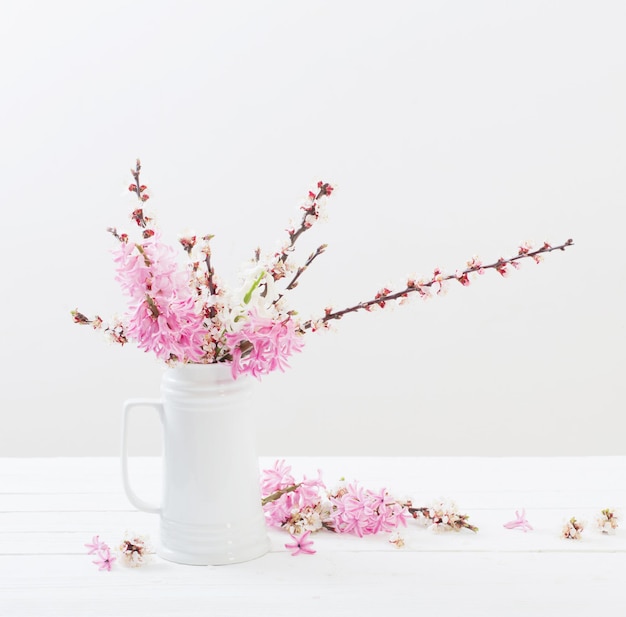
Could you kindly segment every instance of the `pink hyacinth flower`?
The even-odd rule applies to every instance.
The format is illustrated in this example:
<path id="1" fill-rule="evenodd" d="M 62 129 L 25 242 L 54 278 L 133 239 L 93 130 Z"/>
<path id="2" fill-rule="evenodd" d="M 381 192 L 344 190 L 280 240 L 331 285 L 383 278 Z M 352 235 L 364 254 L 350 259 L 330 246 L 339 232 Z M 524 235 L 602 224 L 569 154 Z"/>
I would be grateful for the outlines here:
<path id="1" fill-rule="evenodd" d="M 110 553 L 109 547 L 105 548 L 105 549 L 98 551 L 97 555 L 98 559 L 92 562 L 98 566 L 99 571 L 110 571 L 113 563 L 116 559 L 116 557 Z"/>
<path id="2" fill-rule="evenodd" d="M 291 473 L 291 466 L 287 465 L 284 459 L 280 460 L 276 460 L 272 468 L 263 470 L 261 476 L 261 490 L 263 495 L 268 495 L 274 492 L 295 484 L 295 479 Z"/>
<path id="3" fill-rule="evenodd" d="M 87 554 L 92 555 L 98 552 L 98 551 L 108 549 L 107 545 L 99 539 L 99 535 L 95 535 L 92 539 L 92 544 L 86 543 L 84 546 L 89 549 Z"/>
<path id="4" fill-rule="evenodd" d="M 271 319 L 259 316 L 256 310 L 251 310 L 242 328 L 237 333 L 226 333 L 227 340 L 232 350 L 233 359 L 231 366 L 232 374 L 234 379 L 243 374 L 249 374 L 257 378 L 279 369 L 283 371 L 289 366 L 287 360 L 293 353 L 301 351 L 303 347 L 302 337 L 296 331 L 293 321 L 289 319 L 277 322 Z M 240 343 L 250 343 L 253 348 L 244 355 L 240 347 Z"/>
<path id="5" fill-rule="evenodd" d="M 191 287 L 187 271 L 179 268 L 175 254 L 172 248 L 160 242 L 159 237 L 155 235 L 144 242 L 141 246 L 123 242 L 113 251 L 117 269 L 117 279 L 125 293 L 132 298 L 126 331 L 128 338 L 136 341 L 141 350 L 154 352 L 160 359 L 169 360 L 172 355 L 181 361 L 198 361 L 203 355 L 202 345 L 205 333 L 202 315 L 198 314 L 194 293 Z"/>
<path id="6" fill-rule="evenodd" d="M 304 476 L 301 482 L 297 482 L 291 473 L 291 467 L 285 464 L 284 460 L 277 460 L 272 468 L 263 470 L 261 478 L 261 490 L 263 497 L 287 488 L 297 486 L 294 490 L 285 493 L 278 498 L 263 505 L 264 514 L 268 525 L 274 527 L 281 527 L 293 516 L 294 512 L 299 512 L 309 508 L 315 508 L 320 500 L 319 489 L 324 487 L 320 471 L 317 478 L 308 478 Z"/>
<path id="7" fill-rule="evenodd" d="M 139 349 L 153 352 L 161 359 L 168 360 L 172 354 L 180 360 L 197 361 L 202 357 L 203 351 L 201 347 L 205 333 L 202 316 L 196 314 L 194 301 L 190 297 L 184 300 L 169 301 L 154 298 L 153 303 L 157 307 L 159 314 L 155 316 L 147 299 L 131 308 L 126 334 L 137 342 Z"/>
<path id="8" fill-rule="evenodd" d="M 339 533 L 351 533 L 360 536 L 375 534 L 382 531 L 389 532 L 393 531 L 400 525 L 406 526 L 409 514 L 406 508 L 394 500 L 383 487 L 377 494 L 354 484 L 350 484 L 337 496 L 330 498 L 333 505 L 331 516 L 333 528 Z"/>
<path id="9" fill-rule="evenodd" d="M 292 557 L 301 554 L 314 554 L 317 552 L 311 548 L 313 545 L 313 541 L 309 539 L 310 531 L 306 531 L 305 533 L 300 536 L 296 536 L 290 533 L 291 538 L 295 541 L 292 543 L 286 543 L 285 546 L 288 550 L 292 551 Z"/>
<path id="10" fill-rule="evenodd" d="M 520 514 L 517 510 L 515 513 L 516 518 L 513 520 L 504 524 L 503 526 L 508 529 L 520 529 L 525 532 L 529 530 L 533 530 L 533 528 L 527 520 L 525 516 L 525 509 L 522 510 Z"/>

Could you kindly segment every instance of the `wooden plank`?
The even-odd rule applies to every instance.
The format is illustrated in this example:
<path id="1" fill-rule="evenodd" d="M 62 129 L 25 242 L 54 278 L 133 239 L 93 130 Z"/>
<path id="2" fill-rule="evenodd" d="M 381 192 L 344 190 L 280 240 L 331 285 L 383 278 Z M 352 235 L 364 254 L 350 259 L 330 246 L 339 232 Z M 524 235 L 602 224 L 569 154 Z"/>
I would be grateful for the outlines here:
<path id="1" fill-rule="evenodd" d="M 551 491 L 577 491 L 584 489 L 603 491 L 626 485 L 626 457 L 539 457 L 535 458 L 425 457 L 282 457 L 291 465 L 296 479 L 302 475 L 315 476 L 319 468 L 326 483 L 331 486 L 341 477 L 369 485 L 374 489 L 385 486 L 396 492 L 420 492 L 439 496 L 440 491 L 467 492 L 469 486 L 474 491 L 495 492 L 524 490 Z M 0 458 L 0 494 L 15 494 L 35 492 L 48 493 L 117 492 L 121 485 L 120 466 L 117 458 L 60 458 L 38 459 Z M 136 479 L 137 489 L 159 491 L 161 479 L 161 460 L 154 457 L 132 457 L 130 463 L 132 480 Z M 278 457 L 261 457 L 259 461 L 260 469 L 269 468 Z"/>
<path id="2" fill-rule="evenodd" d="M 244 564 L 216 567 L 154 566 L 138 570 L 116 569 L 110 573 L 97 571 L 81 556 L 22 557 L 0 558 L 0 614 L 13 617 L 59 615 L 70 617 L 150 615 L 156 617 L 221 615 L 287 616 L 305 617 L 327 612 L 333 615 L 378 615 L 397 611 L 421 614 L 428 610 L 442 617 L 500 615 L 511 617 L 534 615 L 589 616 L 610 609 L 612 614 L 623 614 L 626 604 L 622 583 L 626 557 L 622 554 L 504 554 L 495 556 L 488 554 L 405 553 L 364 555 L 334 551 L 329 554 L 285 559 L 280 553 Z"/>
<path id="3" fill-rule="evenodd" d="M 121 489 L 122 483 L 120 462 L 116 457 L 95 458 L 0 458 L 0 496 L 4 494 L 26 494 L 33 493 L 50 494 L 63 493 L 67 494 L 88 492 L 93 493 L 118 493 Z M 161 462 L 159 458 L 151 457 L 133 457 L 129 464 L 131 479 L 136 490 L 159 495 L 161 479 Z"/>
<path id="4" fill-rule="evenodd" d="M 133 510 L 122 493 L 117 459 L 0 459 L 0 617 L 61 615 L 65 617 L 163 615 L 298 615 L 363 615 L 433 611 L 439 616 L 590 615 L 610 609 L 614 615 L 626 613 L 622 576 L 626 568 L 626 532 L 607 537 L 592 527 L 595 516 L 602 507 L 624 508 L 626 479 L 626 457 L 535 459 L 437 458 L 327 458 L 297 457 L 290 459 L 295 475 L 313 475 L 321 468 L 328 485 L 341 475 L 374 489 L 384 486 L 414 498 L 452 497 L 480 528 L 480 533 L 435 534 L 413 523 L 403 534 L 407 543 L 401 550 L 390 544 L 386 534 L 361 539 L 324 532 L 314 536 L 316 555 L 291 557 L 284 547 L 288 534 L 270 529 L 272 549 L 268 555 L 248 563 L 221 567 L 188 567 L 159 560 L 137 571 L 118 567 L 111 573 L 97 571 L 83 545 L 96 533 L 113 546 L 127 528 L 158 538 L 158 517 Z M 160 459 L 149 458 L 132 460 L 133 478 L 141 489 L 159 491 Z M 589 523 L 581 541 L 566 541 L 558 537 L 563 521 L 573 515 Z M 522 506 L 536 530 L 526 534 L 501 527 Z M 270 466 L 274 459 L 260 459 L 261 468 Z"/>
<path id="5" fill-rule="evenodd" d="M 447 492 L 445 497 L 453 499 L 461 510 L 470 512 L 491 509 L 515 510 L 524 507 L 528 510 L 533 509 L 557 509 L 596 508 L 600 510 L 607 507 L 620 510 L 626 506 L 626 493 L 620 486 L 610 489 L 599 490 L 591 489 L 580 490 L 542 491 L 533 490 L 519 491 L 472 491 L 464 490 L 453 493 Z M 100 511 L 104 510 L 119 511 L 127 511 L 133 509 L 120 487 L 117 492 L 79 493 L 8 493 L 0 494 L 0 513 L 19 512 L 43 512 Z M 409 497 L 415 505 L 430 506 L 437 498 L 441 498 L 441 493 L 429 493 L 422 490 L 413 493 L 403 492 L 404 498 Z M 160 498 L 154 494 L 148 496 L 147 492 L 142 495 L 158 504 Z"/>
<path id="6" fill-rule="evenodd" d="M 412 519 L 406 528 L 399 529 L 406 544 L 401 550 L 389 543 L 389 533 L 383 533 L 362 538 L 322 530 L 312 536 L 318 552 L 348 551 L 359 552 L 555 552 L 626 552 L 626 534 L 622 529 L 614 535 L 603 535 L 594 525 L 596 511 L 579 508 L 575 513 L 578 519 L 588 523 L 580 541 L 565 540 L 560 537 L 563 522 L 573 514 L 565 510 L 544 509 L 530 512 L 528 516 L 535 529 L 530 533 L 505 529 L 502 524 L 508 520 L 509 511 L 487 510 L 475 513 L 470 520 L 481 528 L 477 534 L 466 530 L 459 532 L 433 532 Z M 111 545 L 118 543 L 127 530 L 150 535 L 154 542 L 158 542 L 158 518 L 154 515 L 137 512 L 101 512 L 32 513 L 16 513 L 0 516 L 0 555 L 23 554 L 81 554 L 85 552 L 84 544 L 97 534 Z M 285 551 L 284 544 L 291 540 L 284 530 L 270 529 L 270 534 L 274 551 Z"/>

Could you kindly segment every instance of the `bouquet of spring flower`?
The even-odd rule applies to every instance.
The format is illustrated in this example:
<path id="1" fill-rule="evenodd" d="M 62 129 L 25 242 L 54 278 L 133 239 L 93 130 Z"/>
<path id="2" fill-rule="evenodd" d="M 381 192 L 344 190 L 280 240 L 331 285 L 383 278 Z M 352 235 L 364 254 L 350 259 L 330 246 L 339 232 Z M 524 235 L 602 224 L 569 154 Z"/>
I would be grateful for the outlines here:
<path id="1" fill-rule="evenodd" d="M 476 256 L 453 274 L 445 274 L 437 268 L 429 278 L 408 279 L 400 289 L 381 288 L 369 299 L 339 310 L 329 307 L 313 318 L 303 319 L 287 302 L 288 292 L 298 285 L 303 274 L 327 248 L 323 243 L 300 265 L 293 262 L 296 241 L 319 220 L 327 200 L 333 194 L 333 186 L 320 180 L 301 205 L 300 225 L 287 229 L 285 241 L 279 249 L 264 257 L 258 249 L 243 271 L 239 285 L 230 288 L 219 279 L 214 270 L 210 244 L 212 235 L 180 237 L 179 241 L 188 263 L 181 264 L 177 251 L 163 241 L 159 232 L 144 207 L 149 198 L 148 188 L 140 181 L 141 163 L 137 160 L 129 190 L 136 195 L 138 203 L 131 216 L 138 229 L 136 239 L 114 228 L 107 229 L 117 241 L 113 254 L 119 284 L 128 298 L 128 310 L 122 318 L 107 323 L 99 316 L 90 318 L 77 310 L 72 311 L 74 321 L 103 331 L 115 342 L 123 345 L 130 341 L 168 363 L 230 363 L 234 379 L 244 373 L 259 378 L 277 369 L 284 370 L 291 354 L 301 351 L 306 333 L 323 330 L 349 313 L 383 308 L 392 302 L 404 303 L 411 295 L 425 299 L 441 292 L 449 280 L 468 286 L 472 278 L 492 269 L 504 277 L 525 258 L 540 262 L 544 254 L 574 245 L 572 239 L 554 247 L 547 243 L 536 249 L 527 244 L 520 246 L 515 255 L 484 264 Z"/>

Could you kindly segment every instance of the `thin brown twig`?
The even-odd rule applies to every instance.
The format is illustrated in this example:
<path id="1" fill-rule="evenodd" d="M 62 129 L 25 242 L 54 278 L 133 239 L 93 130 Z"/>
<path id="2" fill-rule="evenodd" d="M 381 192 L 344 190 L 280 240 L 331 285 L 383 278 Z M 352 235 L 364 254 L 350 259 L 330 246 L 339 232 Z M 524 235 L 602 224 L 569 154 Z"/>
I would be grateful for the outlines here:
<path id="1" fill-rule="evenodd" d="M 310 255 L 307 260 L 303 266 L 299 267 L 295 275 L 285 289 L 290 290 L 297 286 L 299 278 L 315 259 L 325 251 L 328 245 L 324 244 L 318 247 L 315 252 Z"/>

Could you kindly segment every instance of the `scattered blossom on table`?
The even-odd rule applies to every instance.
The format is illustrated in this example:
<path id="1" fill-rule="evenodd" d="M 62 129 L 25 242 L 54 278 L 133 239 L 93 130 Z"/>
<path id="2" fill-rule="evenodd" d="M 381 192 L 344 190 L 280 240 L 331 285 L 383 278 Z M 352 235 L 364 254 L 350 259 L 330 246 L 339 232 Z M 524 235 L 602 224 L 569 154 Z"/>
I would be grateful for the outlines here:
<path id="1" fill-rule="evenodd" d="M 520 511 L 515 511 L 515 519 L 504 524 L 503 526 L 508 529 L 517 529 L 521 530 L 525 532 L 533 530 L 533 528 L 526 518 L 526 512 L 524 508 Z"/>
<path id="2" fill-rule="evenodd" d="M 298 482 L 291 472 L 291 467 L 283 460 L 277 460 L 271 468 L 263 470 L 261 478 L 262 503 L 268 525 L 286 530 L 292 537 L 293 542 L 285 546 L 291 550 L 298 549 L 297 542 L 310 549 L 309 538 L 310 534 L 324 529 L 339 534 L 351 534 L 360 537 L 382 533 L 390 534 L 389 541 L 399 547 L 404 546 L 404 540 L 398 529 L 406 527 L 409 521 L 417 519 L 433 530 L 479 530 L 468 522 L 468 516 L 459 512 L 453 501 L 437 500 L 432 506 L 416 507 L 412 502 L 394 497 L 387 488 L 372 490 L 363 486 L 358 481 L 350 482 L 343 480 L 329 489 L 322 480 L 320 471 L 314 479 L 305 477 Z M 296 550 L 295 555 L 307 550 Z"/>
<path id="3" fill-rule="evenodd" d="M 585 523 L 576 519 L 574 516 L 565 523 L 562 529 L 561 536 L 563 539 L 576 540 L 580 540 L 585 527 Z"/>
<path id="4" fill-rule="evenodd" d="M 619 526 L 619 517 L 613 508 L 604 508 L 601 512 L 596 521 L 598 527 L 603 534 L 614 534 Z"/>

